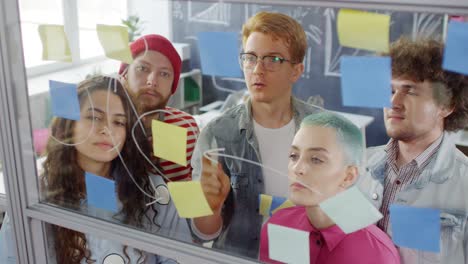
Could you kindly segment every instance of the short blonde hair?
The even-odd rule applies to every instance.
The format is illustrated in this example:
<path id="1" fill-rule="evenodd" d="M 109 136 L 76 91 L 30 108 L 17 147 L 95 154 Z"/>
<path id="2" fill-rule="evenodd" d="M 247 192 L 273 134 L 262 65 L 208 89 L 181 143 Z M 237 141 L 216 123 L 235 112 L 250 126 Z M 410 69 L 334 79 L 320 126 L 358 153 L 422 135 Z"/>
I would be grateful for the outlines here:
<path id="1" fill-rule="evenodd" d="M 271 36 L 275 39 L 282 39 L 287 45 L 291 56 L 290 60 L 295 63 L 302 63 L 303 59 L 304 59 L 307 46 L 307 41 L 305 32 L 302 26 L 294 19 L 284 14 L 269 12 L 260 12 L 248 19 L 248 21 L 242 26 L 242 36 L 243 46 L 244 46 L 249 36 L 254 32 L 260 32 Z"/>

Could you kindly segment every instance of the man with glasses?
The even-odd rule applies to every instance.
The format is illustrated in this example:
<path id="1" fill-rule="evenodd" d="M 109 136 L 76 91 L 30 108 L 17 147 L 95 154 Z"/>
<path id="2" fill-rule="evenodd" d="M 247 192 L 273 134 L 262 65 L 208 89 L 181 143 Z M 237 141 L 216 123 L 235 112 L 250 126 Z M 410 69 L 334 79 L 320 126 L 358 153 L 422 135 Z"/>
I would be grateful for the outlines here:
<path id="1" fill-rule="evenodd" d="M 307 115 L 320 111 L 319 107 L 311 106 L 292 97 L 292 85 L 299 79 L 304 69 L 303 61 L 307 45 L 305 32 L 299 23 L 290 17 L 279 13 L 260 12 L 248 20 L 242 30 L 244 51 L 240 55 L 240 63 L 250 95 L 249 99 L 244 103 L 227 111 L 204 128 L 197 142 L 192 162 L 194 180 L 200 180 L 206 197 L 215 215 L 193 219 L 192 225 L 193 231 L 197 236 L 207 240 L 215 239 L 213 246 L 257 259 L 262 218 L 259 214 L 259 193 L 287 197 L 287 174 L 288 152 L 295 133 L 298 129 L 302 119 Z M 224 153 L 230 155 L 257 162 L 281 172 L 280 174 L 253 164 L 235 159 L 219 157 L 217 166 L 202 156 L 205 151 L 214 148 L 224 148 Z"/>

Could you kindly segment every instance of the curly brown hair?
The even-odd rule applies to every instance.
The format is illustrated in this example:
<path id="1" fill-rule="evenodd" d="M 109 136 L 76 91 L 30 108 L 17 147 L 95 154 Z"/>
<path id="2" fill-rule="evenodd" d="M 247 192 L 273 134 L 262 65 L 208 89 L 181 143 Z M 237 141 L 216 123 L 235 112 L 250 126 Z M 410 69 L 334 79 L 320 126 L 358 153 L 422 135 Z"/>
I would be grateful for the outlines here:
<path id="1" fill-rule="evenodd" d="M 56 204 L 60 206 L 77 210 L 81 210 L 81 203 L 86 197 L 86 188 L 84 172 L 77 162 L 77 152 L 75 147 L 63 144 L 52 138 L 49 138 L 46 150 L 47 157 L 44 163 L 44 172 L 42 176 L 42 192 L 46 201 Z M 102 90 L 112 92 L 120 98 L 127 116 L 125 144 L 120 153 L 127 167 L 134 177 L 136 182 L 140 186 L 148 193 L 152 194 L 147 166 L 143 159 L 134 157 L 139 153 L 135 144 L 138 144 L 147 156 L 150 152 L 148 142 L 141 129 L 135 129 L 135 137 L 138 142 L 133 142 L 131 135 L 132 126 L 137 120 L 130 107 L 131 103 L 119 81 L 111 77 L 95 76 L 78 84 L 78 97 L 81 105 L 84 100 L 94 92 Z M 151 200 L 143 194 L 128 175 L 123 164 L 118 157 L 111 161 L 111 173 L 115 178 L 118 198 L 122 204 L 122 210 L 117 214 L 123 216 L 123 223 L 143 228 L 143 221 L 144 217 L 148 218 L 146 212 L 151 209 L 157 214 L 154 208 L 145 206 Z M 57 263 L 80 263 L 84 258 L 88 264 L 93 262 L 90 251 L 87 247 L 86 234 L 61 227 L 53 226 L 52 230 L 53 234 Z M 72 134 L 75 121 L 56 117 L 51 124 L 51 135 L 62 142 L 72 144 Z M 115 87 L 112 91 L 109 87 Z M 124 251 L 126 255 L 126 245 Z"/>
<path id="2" fill-rule="evenodd" d="M 392 72 L 393 78 L 407 78 L 413 81 L 419 82 L 428 81 L 432 83 L 434 98 L 438 104 L 454 111 L 444 119 L 444 130 L 449 131 L 455 131 L 467 127 L 468 117 L 468 78 L 463 75 L 445 70 L 442 67 L 444 46 L 442 42 L 432 39 L 419 39 L 415 41 L 409 40 L 408 38 L 402 37 L 391 44 L 389 53 L 383 55 L 389 55 L 392 60 Z"/>

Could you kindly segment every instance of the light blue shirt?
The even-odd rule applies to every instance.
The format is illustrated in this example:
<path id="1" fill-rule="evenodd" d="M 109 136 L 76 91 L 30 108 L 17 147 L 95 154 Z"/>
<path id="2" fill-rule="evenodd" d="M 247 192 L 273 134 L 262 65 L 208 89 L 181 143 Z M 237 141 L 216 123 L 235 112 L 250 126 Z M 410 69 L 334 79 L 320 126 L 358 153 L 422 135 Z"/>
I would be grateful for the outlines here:
<path id="1" fill-rule="evenodd" d="M 455 264 L 468 263 L 468 226 L 467 222 L 468 214 L 468 158 L 460 151 L 456 147 L 450 134 L 445 133 L 439 150 L 415 182 L 407 186 L 395 195 L 395 204 L 440 209 L 441 231 L 440 243 L 441 247 L 440 253 L 435 253 L 400 247 L 399 251 L 403 264 L 433 264 L 437 263 L 444 264 Z M 369 198 L 377 208 L 381 208 L 384 186 L 386 157 L 385 146 L 381 146 L 367 149 L 367 169 L 358 186 Z M 392 234 L 391 224 L 386 231 L 391 236 Z"/>

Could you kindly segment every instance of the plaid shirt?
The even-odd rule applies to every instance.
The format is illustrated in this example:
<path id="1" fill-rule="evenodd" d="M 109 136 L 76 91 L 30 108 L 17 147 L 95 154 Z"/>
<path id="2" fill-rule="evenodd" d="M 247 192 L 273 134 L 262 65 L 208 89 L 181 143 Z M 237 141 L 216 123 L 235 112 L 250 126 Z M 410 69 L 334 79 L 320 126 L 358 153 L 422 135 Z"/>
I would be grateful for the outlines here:
<path id="1" fill-rule="evenodd" d="M 387 153 L 387 157 L 385 169 L 385 179 L 382 204 L 379 211 L 383 214 L 383 218 L 378 223 L 378 227 L 386 232 L 389 222 L 389 206 L 394 202 L 396 194 L 401 190 L 407 186 L 414 183 L 421 174 L 424 169 L 435 155 L 439 149 L 443 136 L 442 134 L 437 140 L 432 143 L 429 147 L 409 163 L 404 165 L 399 169 L 397 165 L 397 159 L 399 150 L 398 141 L 393 139 L 390 140 L 385 149 Z"/>

